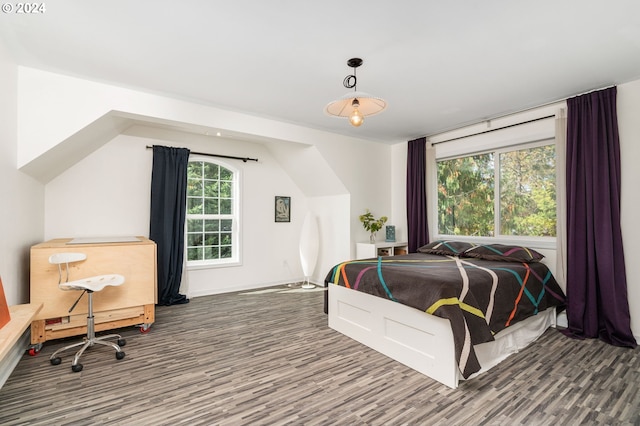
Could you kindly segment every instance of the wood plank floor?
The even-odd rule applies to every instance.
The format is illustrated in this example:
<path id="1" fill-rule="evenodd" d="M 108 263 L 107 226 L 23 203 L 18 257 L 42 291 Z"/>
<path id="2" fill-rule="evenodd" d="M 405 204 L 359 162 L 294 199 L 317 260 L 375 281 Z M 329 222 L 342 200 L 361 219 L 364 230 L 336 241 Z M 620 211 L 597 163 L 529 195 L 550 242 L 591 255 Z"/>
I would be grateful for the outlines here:
<path id="1" fill-rule="evenodd" d="M 126 357 L 118 362 L 108 348 L 94 347 L 83 356 L 84 371 L 77 373 L 70 372 L 71 356 L 64 356 L 62 365 L 52 366 L 47 359 L 50 354 L 68 340 L 47 342 L 37 357 L 24 356 L 0 392 L 0 424 L 5 425 L 375 425 L 640 425 L 640 351 L 613 347 L 595 340 L 570 340 L 555 330 L 548 330 L 537 342 L 492 370 L 452 390 L 349 339 L 327 327 L 322 291 L 288 291 L 285 286 L 265 292 L 231 293 L 192 299 L 190 304 L 157 308 L 156 321 L 147 335 L 134 328 L 120 330 L 127 340 Z"/>

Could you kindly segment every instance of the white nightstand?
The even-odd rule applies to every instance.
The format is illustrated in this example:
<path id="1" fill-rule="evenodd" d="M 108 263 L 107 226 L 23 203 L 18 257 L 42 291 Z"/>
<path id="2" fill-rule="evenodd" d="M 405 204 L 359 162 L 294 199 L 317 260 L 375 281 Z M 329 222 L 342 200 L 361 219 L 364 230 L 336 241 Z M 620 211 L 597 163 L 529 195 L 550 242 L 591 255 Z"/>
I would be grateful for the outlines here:
<path id="1" fill-rule="evenodd" d="M 408 253 L 408 242 L 377 242 L 375 243 L 357 243 L 356 248 L 356 259 L 362 259 L 375 258 L 379 256 L 390 256 L 406 254 Z"/>

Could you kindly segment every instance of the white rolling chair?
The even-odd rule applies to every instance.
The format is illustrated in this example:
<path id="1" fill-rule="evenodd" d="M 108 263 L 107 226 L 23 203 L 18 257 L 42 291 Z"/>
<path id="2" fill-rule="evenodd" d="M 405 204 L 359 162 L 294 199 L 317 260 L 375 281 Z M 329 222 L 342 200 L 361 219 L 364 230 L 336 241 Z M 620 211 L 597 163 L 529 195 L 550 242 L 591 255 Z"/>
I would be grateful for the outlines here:
<path id="1" fill-rule="evenodd" d="M 62 290 L 79 290 L 83 291 L 69 310 L 70 314 L 86 291 L 88 295 L 87 334 L 83 341 L 70 345 L 64 347 L 55 351 L 50 357 L 50 361 L 52 365 L 58 365 L 62 362 L 58 354 L 72 348 L 82 346 L 76 353 L 72 365 L 72 371 L 77 372 L 83 370 L 83 365 L 79 363 L 79 359 L 86 349 L 97 344 L 112 347 L 116 352 L 116 359 L 123 359 L 125 355 L 121 348 L 127 343 L 119 334 L 113 334 L 96 337 L 93 310 L 93 293 L 102 290 L 108 286 L 118 286 L 123 284 L 125 280 L 122 275 L 114 274 L 95 276 L 77 280 L 69 281 L 70 276 L 69 263 L 84 261 L 88 257 L 83 253 L 59 253 L 49 256 L 49 263 L 58 265 L 59 275 L 59 280 L 58 287 Z M 117 344 L 104 340 L 113 338 L 118 339 Z M 64 269 L 65 278 L 63 282 L 63 269 Z"/>

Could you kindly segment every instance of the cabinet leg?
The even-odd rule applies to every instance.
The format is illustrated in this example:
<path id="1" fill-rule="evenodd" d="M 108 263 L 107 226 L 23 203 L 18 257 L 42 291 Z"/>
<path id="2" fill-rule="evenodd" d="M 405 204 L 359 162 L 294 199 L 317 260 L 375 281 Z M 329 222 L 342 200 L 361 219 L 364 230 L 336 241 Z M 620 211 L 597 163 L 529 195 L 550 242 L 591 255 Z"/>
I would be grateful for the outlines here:
<path id="1" fill-rule="evenodd" d="M 45 338 L 45 320 L 36 320 L 31 322 L 31 343 L 32 345 L 44 343 L 46 339 Z"/>

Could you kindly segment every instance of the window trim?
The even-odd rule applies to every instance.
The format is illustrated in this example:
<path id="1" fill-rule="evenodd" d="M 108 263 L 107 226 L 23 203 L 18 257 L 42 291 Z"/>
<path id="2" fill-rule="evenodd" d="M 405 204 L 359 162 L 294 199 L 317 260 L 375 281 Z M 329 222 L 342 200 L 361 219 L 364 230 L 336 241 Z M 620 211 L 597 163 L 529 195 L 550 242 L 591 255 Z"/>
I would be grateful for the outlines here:
<path id="1" fill-rule="evenodd" d="M 185 243 L 184 251 L 185 261 L 185 267 L 189 270 L 197 270 L 236 266 L 242 265 L 241 256 L 241 186 L 242 176 L 241 169 L 237 168 L 226 162 L 208 156 L 198 155 L 191 155 L 188 162 L 202 162 L 214 164 L 229 170 L 233 173 L 234 183 L 232 190 L 233 202 L 232 210 L 234 213 L 230 215 L 218 215 L 219 219 L 232 218 L 232 235 L 235 242 L 232 246 L 232 258 L 201 260 L 188 260 L 187 251 L 188 247 L 187 240 L 188 242 L 187 222 L 189 218 L 189 213 L 185 214 L 185 225 L 184 229 Z M 204 214 L 192 215 L 193 218 L 202 217 L 207 217 Z"/>

